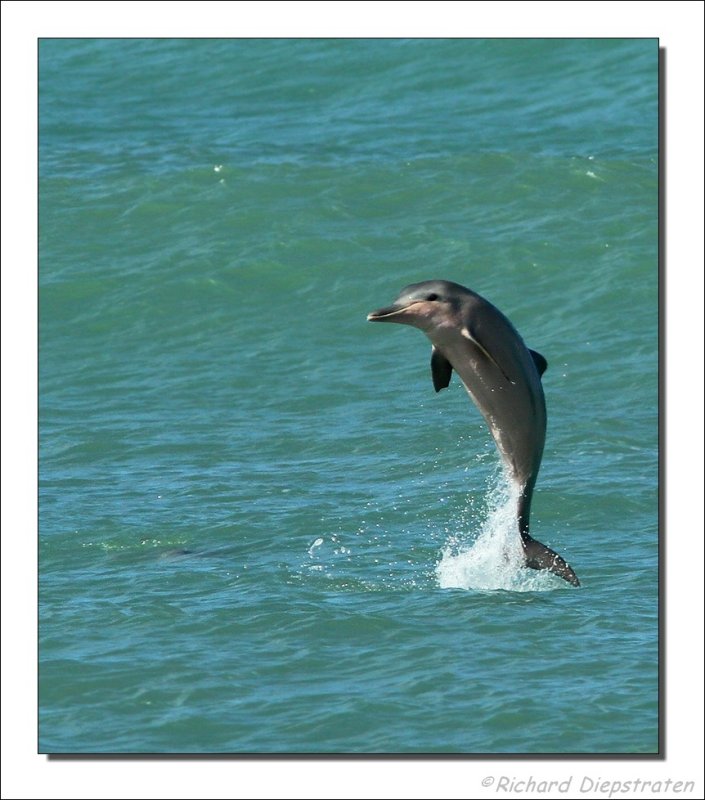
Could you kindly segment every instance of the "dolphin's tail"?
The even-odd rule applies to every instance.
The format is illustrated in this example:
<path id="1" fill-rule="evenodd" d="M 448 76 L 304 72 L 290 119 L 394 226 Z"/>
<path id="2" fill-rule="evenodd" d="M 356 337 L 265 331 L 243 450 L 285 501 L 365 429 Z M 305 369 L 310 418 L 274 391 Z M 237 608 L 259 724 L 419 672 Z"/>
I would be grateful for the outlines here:
<path id="1" fill-rule="evenodd" d="M 539 570 L 546 569 L 562 578 L 574 586 L 580 586 L 580 582 L 573 570 L 562 557 L 546 546 L 534 539 L 526 531 L 521 534 L 526 566 Z"/>
<path id="2" fill-rule="evenodd" d="M 580 582 L 573 570 L 562 557 L 546 546 L 531 537 L 529 533 L 529 520 L 534 480 L 531 480 L 523 489 L 519 495 L 517 507 L 517 514 L 520 534 L 524 551 L 525 563 L 528 567 L 539 570 L 547 569 L 575 586 L 580 586 Z"/>

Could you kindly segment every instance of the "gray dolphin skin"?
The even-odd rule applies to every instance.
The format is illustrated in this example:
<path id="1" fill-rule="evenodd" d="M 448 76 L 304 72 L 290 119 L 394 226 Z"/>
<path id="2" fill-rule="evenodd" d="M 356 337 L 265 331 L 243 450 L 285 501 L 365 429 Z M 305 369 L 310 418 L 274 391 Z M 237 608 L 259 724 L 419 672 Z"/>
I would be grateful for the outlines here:
<path id="1" fill-rule="evenodd" d="M 370 313 L 366 319 L 373 322 L 392 322 L 410 325 L 421 329 L 432 342 L 431 371 L 436 393 L 449 385 L 453 368 L 457 372 L 468 393 L 487 423 L 511 480 L 519 490 L 517 521 L 523 547 L 526 566 L 539 570 L 547 569 L 577 587 L 580 583 L 572 568 L 555 552 L 530 536 L 529 527 L 531 501 L 543 453 L 546 430 L 546 409 L 541 377 L 547 366 L 546 359 L 538 353 L 528 349 L 512 324 L 497 308 L 472 290 L 450 281 L 434 280 L 410 285 L 403 289 L 392 305 Z"/>

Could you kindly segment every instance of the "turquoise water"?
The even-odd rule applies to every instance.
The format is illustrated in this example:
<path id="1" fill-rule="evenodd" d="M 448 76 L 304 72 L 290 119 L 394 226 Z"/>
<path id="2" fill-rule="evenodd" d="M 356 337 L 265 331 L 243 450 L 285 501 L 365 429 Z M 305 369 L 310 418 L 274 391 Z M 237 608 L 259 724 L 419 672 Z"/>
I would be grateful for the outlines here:
<path id="1" fill-rule="evenodd" d="M 99 40 L 43 40 L 40 44 L 40 705 L 40 752 L 427 753 L 656 753 L 658 745 L 657 41 L 613 40 Z M 533 505 L 532 531 L 571 562 L 584 585 L 578 590 L 553 577 L 523 570 L 508 581 L 491 546 L 478 566 L 478 542 L 506 529 L 501 473 L 489 432 L 457 380 L 437 396 L 430 383 L 428 341 L 414 329 L 366 324 L 366 313 L 390 302 L 404 285 L 431 278 L 455 280 L 483 294 L 510 317 L 529 345 L 547 357 L 548 439 Z"/>

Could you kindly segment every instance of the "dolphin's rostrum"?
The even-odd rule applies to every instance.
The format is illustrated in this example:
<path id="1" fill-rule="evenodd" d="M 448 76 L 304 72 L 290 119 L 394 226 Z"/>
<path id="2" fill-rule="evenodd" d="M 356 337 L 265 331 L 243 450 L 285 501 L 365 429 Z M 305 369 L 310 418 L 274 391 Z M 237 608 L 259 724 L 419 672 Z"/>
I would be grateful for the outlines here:
<path id="1" fill-rule="evenodd" d="M 572 568 L 557 553 L 529 536 L 529 521 L 532 496 L 543 453 L 546 429 L 546 409 L 541 377 L 547 366 L 546 359 L 538 353 L 528 349 L 512 324 L 498 309 L 478 294 L 456 283 L 435 280 L 410 285 L 403 290 L 392 305 L 370 313 L 366 319 L 376 322 L 393 322 L 411 325 L 422 330 L 432 342 L 431 370 L 434 387 L 437 392 L 449 385 L 453 368 L 457 372 L 469 394 L 488 424 L 510 478 L 519 490 L 517 520 L 527 566 L 536 569 L 547 569 L 575 586 L 581 585 Z"/>

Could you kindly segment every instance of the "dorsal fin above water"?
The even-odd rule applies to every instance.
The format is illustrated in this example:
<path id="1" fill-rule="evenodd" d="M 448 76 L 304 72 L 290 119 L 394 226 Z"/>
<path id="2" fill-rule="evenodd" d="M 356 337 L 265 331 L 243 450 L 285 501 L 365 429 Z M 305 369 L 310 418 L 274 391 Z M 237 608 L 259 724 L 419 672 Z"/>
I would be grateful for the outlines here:
<path id="1" fill-rule="evenodd" d="M 547 360 L 539 353 L 530 349 L 529 348 L 529 352 L 535 364 L 537 369 L 540 377 L 546 371 L 548 364 Z"/>

